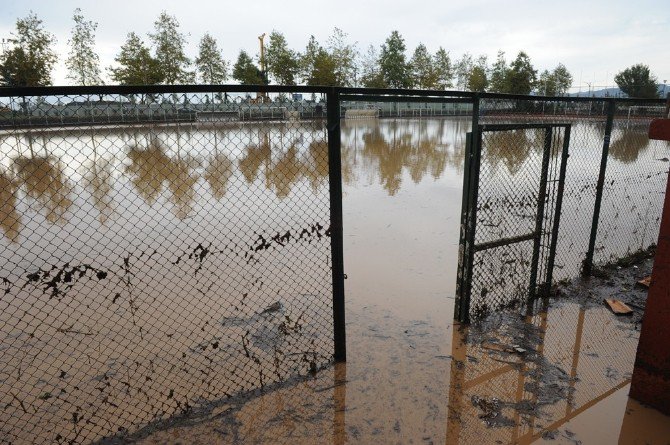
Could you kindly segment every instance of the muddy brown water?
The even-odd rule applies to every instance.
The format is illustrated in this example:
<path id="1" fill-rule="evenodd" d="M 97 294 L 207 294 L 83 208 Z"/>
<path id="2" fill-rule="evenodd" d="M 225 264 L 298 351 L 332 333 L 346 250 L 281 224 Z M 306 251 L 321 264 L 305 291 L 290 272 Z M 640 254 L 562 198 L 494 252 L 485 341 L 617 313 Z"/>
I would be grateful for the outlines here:
<path id="1" fill-rule="evenodd" d="M 559 444 L 634 443 L 667 444 L 670 437 L 669 418 L 627 397 L 642 311 L 622 319 L 601 304 L 603 295 L 613 295 L 643 308 L 646 290 L 633 287 L 634 280 L 650 271 L 650 260 L 636 268 L 612 272 L 613 277 L 576 283 L 562 289 L 562 299 L 539 303 L 532 315 L 501 314 L 469 327 L 444 325 L 404 319 L 377 307 L 349 308 L 349 350 L 351 358 L 345 363 L 254 398 L 223 402 L 187 419 L 138 436 L 141 444 L 184 443 L 262 443 L 301 444 L 324 443 L 384 443 L 507 444 L 554 443 Z"/>
<path id="2" fill-rule="evenodd" d="M 48 131 L 2 138 L 2 254 L 5 292 L 1 299 L 0 402 L 4 408 L 0 439 L 20 443 L 61 440 L 91 441 L 127 427 L 130 435 L 148 423 L 214 400 L 222 400 L 191 423 L 170 425 L 143 440 L 150 442 L 339 443 L 469 443 L 483 436 L 494 441 L 573 440 L 571 428 L 550 426 L 605 394 L 622 400 L 631 368 L 638 334 L 599 307 L 585 309 L 574 303 L 527 321 L 532 330 L 492 340 L 507 344 L 523 333 L 536 358 L 526 364 L 518 355 L 495 357 L 464 331 L 452 328 L 465 133 L 469 127 L 468 119 L 346 121 L 342 128 L 346 284 L 349 363 L 323 369 L 313 378 L 275 388 L 273 382 L 327 364 L 331 345 L 329 336 L 329 268 L 327 164 L 324 129 L 320 123 L 229 126 L 221 129 L 186 127 Z M 632 165 L 650 176 L 668 165 L 649 161 L 667 156 L 667 147 L 644 143 L 622 132 L 613 148 L 613 171 Z M 491 167 L 517 171 L 536 154 L 524 148 L 522 154 L 501 152 L 488 158 Z M 569 162 L 585 167 L 574 173 L 575 190 L 598 169 L 589 150 L 576 150 Z M 621 230 L 636 222 L 614 202 L 605 201 L 606 222 Z M 577 193 L 565 203 L 565 213 L 582 220 L 583 196 Z M 263 385 L 269 388 L 264 396 L 228 401 L 225 396 Z M 652 224 L 635 232 L 634 246 L 648 244 L 654 229 Z M 48 286 L 57 271 L 75 279 L 60 286 Z M 255 249 L 289 231 L 291 243 L 277 239 L 274 249 Z M 276 357 L 279 349 L 309 351 L 297 356 Z M 567 233 L 564 245 L 577 244 L 584 235 Z M 577 348 L 574 332 L 580 321 L 586 328 Z M 255 359 L 277 371 L 264 374 Z M 590 407 L 571 418 L 570 424 L 592 411 Z M 653 417 L 642 408 L 633 407 L 645 419 Z M 570 273 L 568 257 L 558 266 Z M 597 136 L 582 147 L 598 146 Z M 535 397 L 536 409 L 523 404 Z M 301 335 L 278 335 L 299 330 Z"/>

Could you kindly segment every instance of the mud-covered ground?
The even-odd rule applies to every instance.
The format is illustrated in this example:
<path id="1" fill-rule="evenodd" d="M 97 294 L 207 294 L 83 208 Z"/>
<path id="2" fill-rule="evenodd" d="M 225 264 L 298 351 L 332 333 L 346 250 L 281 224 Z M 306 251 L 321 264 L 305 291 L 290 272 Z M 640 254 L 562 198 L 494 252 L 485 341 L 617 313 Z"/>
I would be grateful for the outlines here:
<path id="1" fill-rule="evenodd" d="M 652 258 L 637 258 L 638 263 L 606 268 L 593 277 L 559 285 L 557 297 L 537 303 L 530 314 L 502 313 L 470 326 L 451 326 L 435 320 L 403 320 L 372 306 L 348 307 L 348 362 L 318 372 L 313 376 L 202 407 L 189 416 L 147 428 L 128 440 L 143 443 L 247 443 L 298 444 L 325 443 L 460 444 L 483 443 L 614 443 L 621 439 L 625 443 L 669 443 L 670 419 L 627 398 L 647 289 L 635 283 L 651 273 Z M 616 316 L 604 303 L 603 298 L 618 298 L 635 311 L 629 316 Z"/>

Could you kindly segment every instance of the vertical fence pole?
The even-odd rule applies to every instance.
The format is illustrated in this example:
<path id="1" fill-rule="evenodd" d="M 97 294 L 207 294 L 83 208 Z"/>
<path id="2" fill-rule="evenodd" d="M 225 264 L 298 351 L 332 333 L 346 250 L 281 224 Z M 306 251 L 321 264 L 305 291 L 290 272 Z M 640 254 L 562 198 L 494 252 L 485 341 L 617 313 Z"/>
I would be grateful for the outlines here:
<path id="1" fill-rule="evenodd" d="M 567 163 L 569 155 L 569 145 L 571 134 L 571 124 L 564 128 L 564 136 L 563 145 L 561 149 L 561 159 L 555 205 L 554 210 L 554 223 L 552 229 L 549 253 L 547 264 L 546 281 L 545 286 L 548 292 L 551 289 L 557 244 L 561 214 Z"/>
<path id="2" fill-rule="evenodd" d="M 346 362 L 345 303 L 344 298 L 343 234 L 342 209 L 341 143 L 340 126 L 340 94 L 338 89 L 334 88 L 327 93 L 327 123 L 330 202 L 330 218 L 333 300 L 334 348 L 334 358 L 336 362 Z"/>
<path id="3" fill-rule="evenodd" d="M 472 124 L 471 132 L 466 135 L 466 152 L 463 188 L 459 248 L 459 265 L 457 273 L 457 292 L 455 305 L 454 318 L 463 323 L 470 323 L 470 305 L 472 274 L 472 265 L 474 257 L 474 247 L 476 224 L 476 216 L 477 194 L 479 182 L 479 166 L 481 154 L 481 133 L 479 129 L 480 97 L 477 93 L 473 98 L 472 109 Z"/>
<path id="4" fill-rule="evenodd" d="M 545 206 L 546 200 L 549 165 L 551 154 L 553 129 L 550 125 L 544 128 L 544 142 L 540 181 L 538 193 L 536 219 L 534 241 L 531 263 L 531 268 L 527 303 L 529 303 L 535 298 L 537 291 L 537 280 L 540 250 L 543 231 L 543 225 L 545 217 Z"/>
<path id="5" fill-rule="evenodd" d="M 616 103 L 614 99 L 609 99 L 607 105 L 607 116 L 599 174 L 596 190 L 596 194 L 594 206 L 594 211 L 587 255 L 583 263 L 582 275 L 590 275 L 593 267 L 593 259 L 596 239 L 597 235 L 599 218 L 603 192 L 611 135 L 613 127 L 614 114 L 616 107 Z"/>
<path id="6" fill-rule="evenodd" d="M 467 258 L 467 235 L 470 198 L 470 184 L 472 143 L 473 133 L 469 132 L 466 135 L 466 149 L 464 161 L 464 172 L 461 215 L 459 237 L 458 265 L 457 274 L 456 292 L 454 318 L 459 321 L 464 322 L 469 309 L 466 304 L 466 298 L 465 291 L 466 287 L 465 283 Z"/>

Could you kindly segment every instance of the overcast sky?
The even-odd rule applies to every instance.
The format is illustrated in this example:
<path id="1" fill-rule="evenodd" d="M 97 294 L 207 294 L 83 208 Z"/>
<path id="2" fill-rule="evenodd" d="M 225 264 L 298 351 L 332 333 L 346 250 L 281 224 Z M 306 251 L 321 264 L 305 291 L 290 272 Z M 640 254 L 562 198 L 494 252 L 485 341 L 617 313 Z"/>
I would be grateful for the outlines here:
<path id="1" fill-rule="evenodd" d="M 103 68 L 110 66 L 128 32 L 134 31 L 145 37 L 153 28 L 153 22 L 162 10 L 177 17 L 183 31 L 188 34 L 188 51 L 191 58 L 195 56 L 198 41 L 207 30 L 217 39 L 226 59 L 234 61 L 241 48 L 255 55 L 258 50 L 257 36 L 275 29 L 284 33 L 291 47 L 302 52 L 311 34 L 324 44 L 334 26 L 340 27 L 362 51 L 370 44 L 380 45 L 392 30 L 398 29 L 408 45 L 408 58 L 415 46 L 422 41 L 432 52 L 442 45 L 455 59 L 467 51 L 474 55 L 486 54 L 492 62 L 500 48 L 510 61 L 521 49 L 527 52 L 538 70 L 551 69 L 561 61 L 573 74 L 575 89 L 588 90 L 588 82 L 597 87 L 614 86 L 613 78 L 616 73 L 635 63 L 646 63 L 661 82 L 670 78 L 670 5 L 667 0 L 609 1 L 570 0 L 556 1 L 533 0 L 529 1 L 377 0 L 342 0 L 327 2 L 292 0 L 109 0 L 0 0 L 0 37 L 8 38 L 14 29 L 16 19 L 34 11 L 58 40 L 57 49 L 61 59 L 54 75 L 54 84 L 68 84 L 64 62 L 74 9 L 80 6 L 85 17 L 98 23 L 97 46 Z"/>

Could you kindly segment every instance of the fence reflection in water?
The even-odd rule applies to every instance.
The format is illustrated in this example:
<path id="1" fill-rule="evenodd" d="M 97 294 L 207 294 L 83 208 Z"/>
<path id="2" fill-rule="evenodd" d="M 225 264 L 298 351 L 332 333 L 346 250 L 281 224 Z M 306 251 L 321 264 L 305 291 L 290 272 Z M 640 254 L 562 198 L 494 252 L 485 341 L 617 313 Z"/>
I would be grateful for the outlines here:
<path id="1" fill-rule="evenodd" d="M 539 304 L 533 315 L 497 315 L 479 327 L 455 326 L 453 333 L 453 360 L 451 365 L 447 436 L 447 444 L 483 442 L 531 444 L 546 433 L 552 433 L 573 418 L 628 384 L 632 372 L 639 332 L 632 330 L 626 321 L 612 320 L 612 314 L 604 307 L 594 306 L 592 302 L 581 304 L 571 301 L 567 303 L 554 302 L 549 312 L 546 302 Z M 509 349 L 511 345 L 521 348 L 519 353 Z"/>

